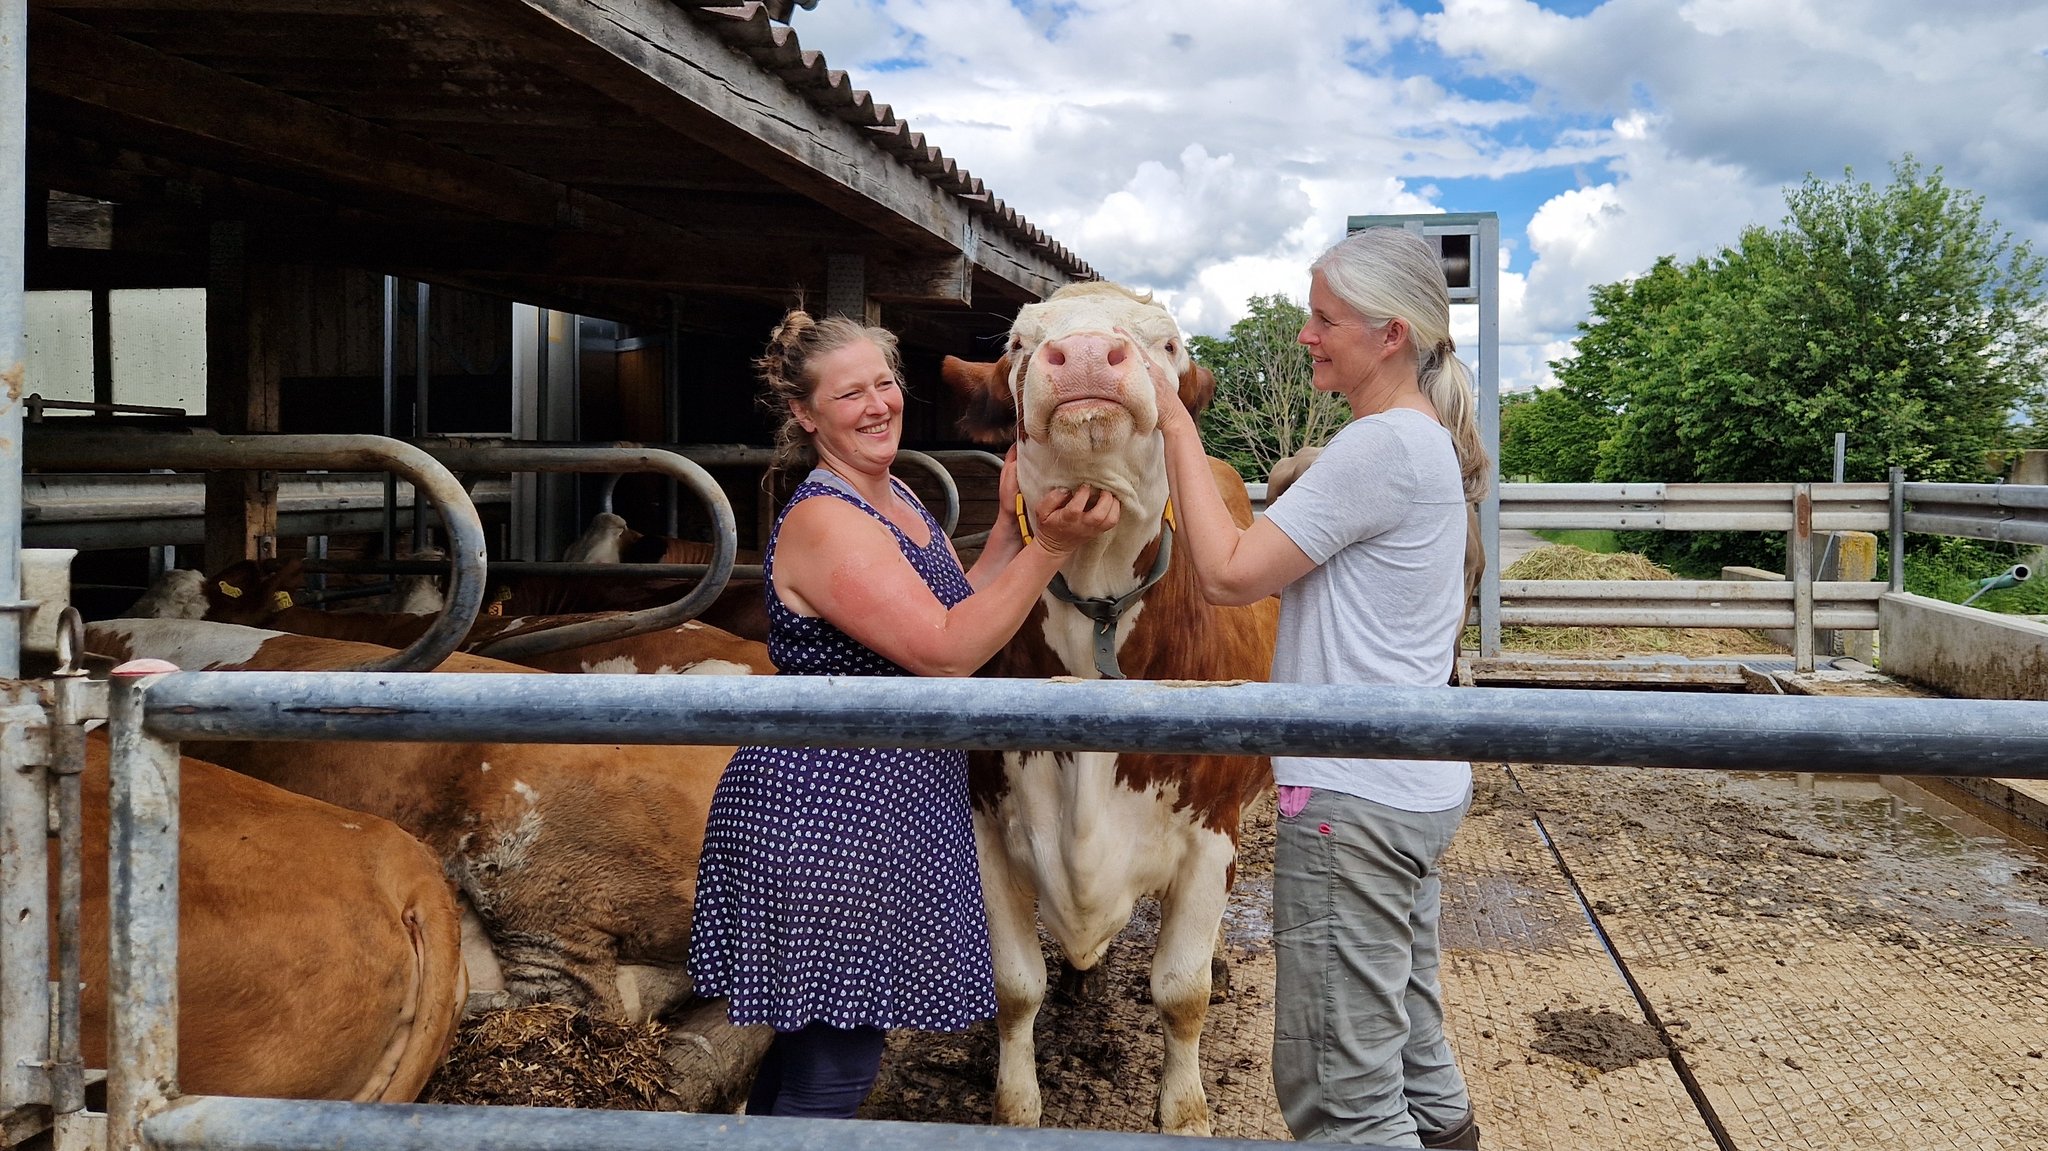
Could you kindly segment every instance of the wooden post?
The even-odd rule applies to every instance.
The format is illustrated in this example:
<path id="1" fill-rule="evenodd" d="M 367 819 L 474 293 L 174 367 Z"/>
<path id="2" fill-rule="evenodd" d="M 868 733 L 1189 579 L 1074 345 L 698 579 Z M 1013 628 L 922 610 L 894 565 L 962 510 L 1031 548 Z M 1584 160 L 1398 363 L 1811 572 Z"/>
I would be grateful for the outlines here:
<path id="1" fill-rule="evenodd" d="M 226 435 L 276 432 L 279 427 L 279 367 L 272 314 L 277 306 L 277 278 L 270 268 L 249 264 L 244 224 L 220 221 L 212 226 L 206 306 L 207 344 L 207 408 L 213 428 Z M 275 472 L 223 471 L 207 474 L 204 567 L 211 573 L 242 559 L 266 558 L 275 554 L 277 525 Z"/>

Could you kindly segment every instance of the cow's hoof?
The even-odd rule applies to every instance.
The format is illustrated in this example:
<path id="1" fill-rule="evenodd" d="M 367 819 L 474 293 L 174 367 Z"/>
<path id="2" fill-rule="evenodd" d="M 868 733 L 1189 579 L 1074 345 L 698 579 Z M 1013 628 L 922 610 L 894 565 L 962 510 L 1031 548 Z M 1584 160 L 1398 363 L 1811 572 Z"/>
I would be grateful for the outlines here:
<path id="1" fill-rule="evenodd" d="M 1177 1107 L 1176 1123 L 1168 1125 L 1163 1114 L 1164 1104 L 1163 1099 L 1156 1114 L 1162 1134 L 1208 1138 L 1212 1134 L 1210 1117 L 1205 1102 L 1195 1108 Z"/>

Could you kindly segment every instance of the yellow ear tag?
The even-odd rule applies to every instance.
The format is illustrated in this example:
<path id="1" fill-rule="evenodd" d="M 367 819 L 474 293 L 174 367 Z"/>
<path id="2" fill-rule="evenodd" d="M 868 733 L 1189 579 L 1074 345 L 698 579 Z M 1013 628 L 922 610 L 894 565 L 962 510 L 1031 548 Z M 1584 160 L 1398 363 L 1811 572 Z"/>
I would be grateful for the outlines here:
<path id="1" fill-rule="evenodd" d="M 1020 492 L 1015 495 L 1015 507 L 1014 512 L 1024 545 L 1028 547 L 1033 541 L 1033 534 L 1029 526 L 1026 511 L 1024 496 Z"/>
<path id="2" fill-rule="evenodd" d="M 1170 529 L 1178 530 L 1171 500 L 1169 499 L 1165 506 L 1163 517 L 1165 523 Z"/>
<path id="3" fill-rule="evenodd" d="M 290 593 L 281 590 L 273 593 L 273 606 L 275 610 L 284 610 L 293 606 L 293 600 Z"/>
<path id="4" fill-rule="evenodd" d="M 222 594 L 230 598 L 239 598 L 244 594 L 242 589 L 224 580 L 217 582 L 217 587 Z"/>

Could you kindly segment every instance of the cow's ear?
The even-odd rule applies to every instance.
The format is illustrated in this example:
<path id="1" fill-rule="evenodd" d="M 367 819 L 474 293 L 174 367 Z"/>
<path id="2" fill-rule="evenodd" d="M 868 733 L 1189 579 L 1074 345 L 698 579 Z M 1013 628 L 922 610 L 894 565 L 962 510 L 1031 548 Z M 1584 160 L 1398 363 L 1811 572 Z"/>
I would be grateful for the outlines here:
<path id="1" fill-rule="evenodd" d="M 1016 435 L 1017 413 L 1008 383 L 1010 357 L 1006 355 L 992 363 L 971 362 L 952 356 L 944 357 L 941 364 L 941 379 L 963 401 L 964 411 L 958 423 L 962 433 L 972 441 L 987 445 L 999 445 L 1009 443 Z"/>
<path id="2" fill-rule="evenodd" d="M 1189 369 L 1181 374 L 1178 388 L 1179 396 L 1191 414 L 1199 414 L 1208 407 L 1215 395 L 1216 382 L 1211 372 L 1200 364 L 1191 361 Z"/>

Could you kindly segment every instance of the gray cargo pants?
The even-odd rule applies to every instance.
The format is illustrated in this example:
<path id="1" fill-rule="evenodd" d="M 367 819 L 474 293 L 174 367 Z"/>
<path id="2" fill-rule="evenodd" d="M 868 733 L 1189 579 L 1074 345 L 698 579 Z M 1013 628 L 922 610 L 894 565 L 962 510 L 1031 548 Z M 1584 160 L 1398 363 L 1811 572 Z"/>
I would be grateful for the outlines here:
<path id="1" fill-rule="evenodd" d="M 1444 1034 L 1439 975 L 1440 862 L 1470 802 L 1439 812 L 1409 812 L 1318 788 L 1298 815 L 1279 818 L 1275 861 L 1274 932 L 1277 966 L 1273 1077 L 1283 1116 L 1297 1140 L 1416 1147 L 1419 1129 L 1434 1134 L 1458 1123 L 1470 1108 L 1466 1086 Z"/>

